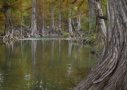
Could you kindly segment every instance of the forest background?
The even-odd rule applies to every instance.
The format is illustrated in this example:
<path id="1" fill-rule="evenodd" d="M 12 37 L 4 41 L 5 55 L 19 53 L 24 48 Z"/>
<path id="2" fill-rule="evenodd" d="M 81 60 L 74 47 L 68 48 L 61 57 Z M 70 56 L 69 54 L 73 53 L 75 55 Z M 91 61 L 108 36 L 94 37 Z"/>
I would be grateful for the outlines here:
<path id="1" fill-rule="evenodd" d="M 44 33 L 43 31 L 48 32 L 50 32 L 49 31 L 53 33 L 54 31 L 52 30 L 60 30 L 64 35 L 68 35 L 70 29 L 74 30 L 73 29 L 69 27 L 69 18 L 70 18 L 72 23 L 73 23 L 75 30 L 79 30 L 79 29 L 83 32 L 89 33 L 91 29 L 92 30 L 96 31 L 95 25 L 96 23 L 95 19 L 89 20 L 89 10 L 88 1 L 90 0 L 77 0 L 77 2 L 73 4 L 74 0 L 5 0 L 1 0 L 0 3 L 0 35 L 12 34 L 16 31 L 19 31 L 21 35 L 23 33 L 28 33 L 24 31 L 30 31 L 32 34 L 32 27 L 35 31 L 34 32 L 39 31 L 37 32 Z M 106 13 L 106 0 L 101 0 L 101 6 L 104 16 Z M 37 26 L 33 26 L 35 25 L 32 15 L 33 13 L 35 13 L 36 25 Z M 78 23 L 80 19 L 80 27 L 82 28 L 78 28 Z M 92 26 L 88 23 L 93 22 Z M 94 18 L 95 18 L 95 14 L 91 17 Z M 33 11 L 34 8 L 32 7 L 35 7 L 35 12 L 34 12 Z M 54 29 L 51 29 L 52 28 Z"/>

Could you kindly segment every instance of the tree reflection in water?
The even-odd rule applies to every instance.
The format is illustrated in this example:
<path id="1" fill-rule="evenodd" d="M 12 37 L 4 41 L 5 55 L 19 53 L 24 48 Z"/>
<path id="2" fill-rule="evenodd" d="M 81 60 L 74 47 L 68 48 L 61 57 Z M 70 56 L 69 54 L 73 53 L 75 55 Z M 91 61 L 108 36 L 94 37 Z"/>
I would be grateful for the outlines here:
<path id="1" fill-rule="evenodd" d="M 14 43 L 12 43 L 0 44 L 1 50 L 0 55 L 0 65 L 0 84 L 3 90 L 14 89 L 32 90 L 71 90 L 74 86 L 75 85 L 81 81 L 87 73 L 88 72 L 89 64 L 89 59 L 91 59 L 90 63 L 95 63 L 93 62 L 97 59 L 91 55 L 89 55 L 89 47 L 78 45 L 74 45 L 70 42 L 69 41 L 53 40 L 33 40 L 29 41 L 18 41 Z M 2 52 L 7 52 L 5 53 L 1 53 Z"/>

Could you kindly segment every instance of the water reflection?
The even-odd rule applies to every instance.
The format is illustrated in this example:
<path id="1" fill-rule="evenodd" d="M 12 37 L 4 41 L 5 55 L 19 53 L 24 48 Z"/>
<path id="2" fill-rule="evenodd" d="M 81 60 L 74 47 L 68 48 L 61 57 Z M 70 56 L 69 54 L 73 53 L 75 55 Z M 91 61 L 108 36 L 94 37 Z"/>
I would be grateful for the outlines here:
<path id="1" fill-rule="evenodd" d="M 13 51 L 13 43 L 6 43 L 5 46 L 5 66 L 7 70 L 9 67 L 9 62 L 11 55 Z"/>
<path id="2" fill-rule="evenodd" d="M 51 70 L 53 68 L 53 64 L 54 52 L 54 41 L 50 41 L 51 45 Z"/>
<path id="3" fill-rule="evenodd" d="M 32 40 L 31 43 L 31 48 L 32 54 L 32 58 L 33 70 L 33 74 L 35 78 L 36 76 L 36 47 L 37 41 Z"/>
<path id="4" fill-rule="evenodd" d="M 59 40 L 59 65 L 61 62 L 61 55 L 62 45 L 61 40 Z"/>
<path id="5" fill-rule="evenodd" d="M 88 71 L 89 65 L 94 65 L 96 58 L 89 53 L 90 48 L 89 46 L 73 45 L 71 42 L 58 40 L 32 40 L 30 41 L 18 41 L 14 43 L 0 44 L 1 49 L 0 54 L 0 89 L 5 90 L 11 90 L 9 89 L 16 90 L 20 89 L 25 90 L 72 90 L 73 87 L 82 80 L 87 73 Z M 91 61 L 88 60 L 91 59 Z M 6 53 L 1 53 L 4 52 Z"/>
<path id="6" fill-rule="evenodd" d="M 69 40 L 69 49 L 68 53 L 69 51 L 68 56 L 71 57 L 72 53 L 72 44 Z"/>

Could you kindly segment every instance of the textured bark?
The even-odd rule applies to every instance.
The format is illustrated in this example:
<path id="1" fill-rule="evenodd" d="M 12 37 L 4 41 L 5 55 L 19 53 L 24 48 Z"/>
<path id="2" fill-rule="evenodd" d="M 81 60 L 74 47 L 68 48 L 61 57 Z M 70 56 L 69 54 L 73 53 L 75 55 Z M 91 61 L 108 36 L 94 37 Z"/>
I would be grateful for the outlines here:
<path id="1" fill-rule="evenodd" d="M 42 20 L 43 23 L 42 26 L 43 24 L 42 28 L 42 32 L 41 32 L 43 35 L 44 37 L 45 28 L 45 24 L 44 11 L 44 0 L 43 1 L 43 7 L 42 14 L 43 12 L 42 18 L 43 22 Z"/>
<path id="2" fill-rule="evenodd" d="M 78 31 L 82 31 L 80 19 L 80 13 L 79 16 L 77 19 L 77 25 L 78 23 L 77 27 L 78 25 Z"/>
<path id="3" fill-rule="evenodd" d="M 54 25 L 54 13 L 53 6 L 53 2 L 51 5 L 51 19 L 50 32 L 53 33 L 54 33 L 55 26 Z"/>
<path id="4" fill-rule="evenodd" d="M 36 18 L 36 6 L 37 0 L 33 0 L 32 13 L 31 28 L 31 36 L 34 36 L 36 31 L 37 31 L 37 27 Z"/>
<path id="5" fill-rule="evenodd" d="M 71 19 L 74 26 L 74 22 L 73 13 L 73 9 L 71 7 L 71 17 L 72 15 Z"/>
<path id="6" fill-rule="evenodd" d="M 102 35 L 100 36 L 104 38 L 106 37 L 106 29 L 105 25 L 104 20 L 99 18 L 98 16 L 103 16 L 103 13 L 100 5 L 100 1 L 98 0 L 95 1 L 95 6 L 94 4 L 95 8 L 95 12 L 96 18 L 96 28 L 98 33 Z M 98 36 L 99 36 L 99 35 L 98 34 Z"/>
<path id="7" fill-rule="evenodd" d="M 95 25 L 95 18 L 96 20 L 95 16 L 94 3 L 95 0 L 88 0 L 89 12 L 89 34 L 92 30 L 91 31 L 92 27 L 93 26 Z"/>
<path id="8" fill-rule="evenodd" d="M 5 9 L 5 35 L 9 35 L 11 30 L 11 27 L 9 19 L 9 10 L 7 6 Z"/>
<path id="9" fill-rule="evenodd" d="M 61 30 L 62 22 L 62 18 L 61 9 L 61 5 L 59 5 L 59 10 L 60 8 L 59 13 L 59 30 Z M 59 0 L 59 3 L 61 3 L 61 0 Z"/>
<path id="10" fill-rule="evenodd" d="M 72 24 L 71 19 L 72 18 L 67 19 L 69 20 L 69 34 L 73 35 L 72 26 L 71 22 Z"/>
<path id="11" fill-rule="evenodd" d="M 13 36 L 14 32 L 12 19 L 10 19 L 10 23 L 11 27 L 10 25 L 11 29 L 11 36 Z M 11 9 L 11 16 L 13 16 L 13 13 Z"/>
<path id="12" fill-rule="evenodd" d="M 127 1 L 125 0 L 107 0 L 107 36 L 106 38 L 104 47 L 100 57 L 99 60 L 95 66 L 88 74 L 85 79 L 78 84 L 74 89 L 75 90 L 127 90 L 127 43 L 127 11 Z"/>
<path id="13" fill-rule="evenodd" d="M 20 30 L 21 34 L 22 36 L 22 23 L 23 19 L 22 10 L 21 13 L 21 32 Z"/>

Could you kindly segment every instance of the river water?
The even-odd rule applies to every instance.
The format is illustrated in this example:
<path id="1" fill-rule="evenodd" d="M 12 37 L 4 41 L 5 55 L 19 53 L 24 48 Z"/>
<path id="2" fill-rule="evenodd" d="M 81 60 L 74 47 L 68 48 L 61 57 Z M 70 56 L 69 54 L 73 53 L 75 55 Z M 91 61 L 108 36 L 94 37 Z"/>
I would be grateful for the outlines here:
<path id="1" fill-rule="evenodd" d="M 21 40 L 13 42 L 7 43 L 0 43 L 0 90 L 72 90 L 74 86 L 80 82 L 86 75 L 91 67 L 94 65 L 97 60 L 96 56 L 91 55 L 90 50 L 92 46 L 86 45 L 73 44 L 67 40 L 50 40 L 40 39 L 38 40 Z"/>

